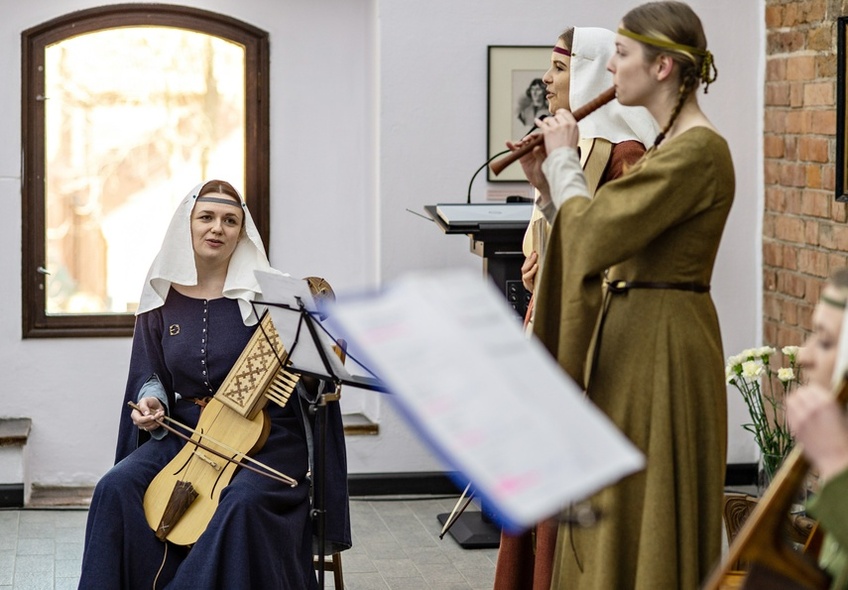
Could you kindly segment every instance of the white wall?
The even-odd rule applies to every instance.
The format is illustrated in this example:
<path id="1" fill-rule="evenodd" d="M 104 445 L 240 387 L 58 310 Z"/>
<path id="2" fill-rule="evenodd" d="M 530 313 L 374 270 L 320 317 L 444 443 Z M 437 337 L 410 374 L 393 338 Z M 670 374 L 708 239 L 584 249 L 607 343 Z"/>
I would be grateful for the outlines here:
<path id="1" fill-rule="evenodd" d="M 468 239 L 462 236 L 445 236 L 428 222 L 403 212 L 404 208 L 419 210 L 423 204 L 463 200 L 471 173 L 486 159 L 486 45 L 550 45 L 567 25 L 602 26 L 615 30 L 622 15 L 640 2 L 631 0 L 565 3 L 559 0 L 456 2 L 452 0 L 431 0 L 427 2 L 383 2 L 380 9 L 380 102 L 380 179 L 381 245 L 383 279 L 388 280 L 411 268 L 435 268 L 454 265 L 479 267 L 480 260 L 468 252 Z M 736 199 L 722 243 L 713 282 L 713 293 L 721 322 L 726 356 L 758 343 L 761 337 L 761 316 L 762 106 L 764 59 L 764 1 L 740 2 L 733 0 L 689 0 L 703 22 L 720 75 L 700 102 L 708 115 L 729 140 L 738 179 Z M 738 424 L 744 421 L 745 409 L 737 393 L 728 395 L 731 424 L 729 428 L 729 462 L 752 462 L 757 455 L 751 438 Z M 482 174 L 474 183 L 473 200 L 484 200 L 486 185 Z"/>
<path id="2" fill-rule="evenodd" d="M 271 40 L 271 114 L 272 264 L 297 276 L 312 274 L 327 277 L 337 291 L 374 287 L 409 270 L 458 266 L 480 269 L 481 261 L 469 252 L 467 237 L 443 235 L 435 225 L 405 211 L 422 211 L 423 205 L 464 199 L 468 179 L 486 157 L 486 45 L 551 45 L 565 25 L 616 27 L 618 18 L 635 2 L 571 3 L 549 0 L 384 0 L 279 0 L 187 0 L 185 4 L 228 14 L 269 31 Z M 23 4 L 0 0 L 0 133 L 0 198 L 8 229 L 0 234 L 0 270 L 6 279 L 0 285 L 0 363 L 6 381 L 0 396 L 0 415 L 33 417 L 31 442 L 32 478 L 35 483 L 74 485 L 93 483 L 110 464 L 129 351 L 129 339 L 21 340 L 20 227 L 20 31 L 62 14 L 96 5 L 86 0 L 36 0 Z M 760 212 L 762 208 L 761 141 L 764 1 L 692 0 L 691 4 L 702 17 L 721 76 L 701 103 L 731 144 L 737 173 L 737 196 L 719 256 L 713 291 L 720 315 L 727 355 L 760 342 Z M 432 471 L 442 469 L 385 402 L 381 405 L 381 435 L 349 439 L 350 472 Z M 731 393 L 730 462 L 754 461 L 754 446 L 738 425 L 744 417 L 742 406 Z M 474 200 L 482 200 L 487 184 L 482 173 L 475 183 Z"/>

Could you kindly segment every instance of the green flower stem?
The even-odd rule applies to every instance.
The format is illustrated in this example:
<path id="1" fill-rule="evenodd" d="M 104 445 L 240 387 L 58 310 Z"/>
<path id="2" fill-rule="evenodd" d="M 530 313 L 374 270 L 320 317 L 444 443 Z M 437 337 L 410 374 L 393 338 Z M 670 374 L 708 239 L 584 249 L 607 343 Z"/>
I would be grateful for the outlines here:
<path id="1" fill-rule="evenodd" d="M 789 430 L 782 402 L 793 386 L 801 382 L 799 371 L 794 358 L 789 356 L 789 361 L 794 377 L 788 381 L 781 381 L 777 379 L 778 372 L 773 370 L 769 363 L 769 354 L 759 357 L 749 356 L 745 361 L 760 361 L 763 368 L 758 379 L 750 380 L 742 376 L 742 363 L 733 366 L 730 382 L 740 392 L 748 410 L 751 422 L 741 426 L 752 433 L 763 457 L 764 468 L 770 476 L 778 469 L 784 458 L 795 445 Z M 775 386 L 775 380 L 780 382 L 780 387 Z M 764 380 L 768 385 L 763 385 Z"/>

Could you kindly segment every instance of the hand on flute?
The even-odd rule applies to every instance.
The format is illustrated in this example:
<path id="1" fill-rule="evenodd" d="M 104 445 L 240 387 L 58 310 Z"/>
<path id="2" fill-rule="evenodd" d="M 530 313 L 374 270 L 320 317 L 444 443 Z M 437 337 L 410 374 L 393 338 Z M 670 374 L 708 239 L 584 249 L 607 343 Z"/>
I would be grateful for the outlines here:
<path id="1" fill-rule="evenodd" d="M 540 141 L 540 137 L 536 135 L 524 138 L 528 141 L 521 144 L 526 151 L 521 151 L 521 149 L 517 149 L 500 159 L 490 164 L 490 168 L 495 175 L 497 175 L 513 162 L 521 158 L 528 151 Z M 573 121 L 579 121 L 615 98 L 615 87 L 610 87 L 593 100 L 574 111 L 573 116 Z M 544 127 L 541 124 L 542 120 L 537 119 L 535 122 L 537 127 Z M 512 145 L 519 145 L 519 141 Z M 552 118 L 556 119 L 556 115 Z"/>
<path id="2" fill-rule="evenodd" d="M 558 109 L 556 115 L 534 120 L 539 129 L 539 134 L 527 136 L 515 142 L 510 141 L 506 142 L 507 147 L 514 152 L 533 145 L 535 146 L 518 160 L 528 181 L 543 195 L 543 202 L 549 193 L 549 188 L 547 179 L 542 171 L 542 164 L 545 160 L 548 152 L 561 147 L 571 147 L 576 149 L 579 138 L 579 132 L 577 123 L 571 112 L 564 109 Z M 540 133 L 543 139 L 540 141 Z"/>
<path id="3" fill-rule="evenodd" d="M 577 121 L 571 112 L 565 109 L 558 109 L 555 114 L 537 122 L 537 125 L 541 131 L 544 137 L 544 146 L 547 154 L 560 147 L 570 147 L 576 149 L 579 141 L 579 132 Z"/>
<path id="4" fill-rule="evenodd" d="M 558 109 L 556 114 L 542 119 L 536 118 L 535 125 L 539 131 L 535 134 L 526 136 L 516 141 L 507 141 L 506 145 L 518 159 L 529 182 L 535 187 L 541 190 L 543 186 L 547 187 L 547 181 L 541 171 L 541 165 L 549 152 L 559 147 L 576 147 L 579 139 L 579 132 L 576 121 L 571 112 L 564 109 Z"/>
<path id="5" fill-rule="evenodd" d="M 547 191 L 547 180 L 541 170 L 541 166 L 546 157 L 545 148 L 539 135 L 530 135 L 516 141 L 507 141 L 506 146 L 513 151 L 517 150 L 529 145 L 534 141 L 537 145 L 518 160 L 524 172 L 525 176 L 532 186 L 542 191 Z M 540 121 L 537 118 L 536 123 Z"/>

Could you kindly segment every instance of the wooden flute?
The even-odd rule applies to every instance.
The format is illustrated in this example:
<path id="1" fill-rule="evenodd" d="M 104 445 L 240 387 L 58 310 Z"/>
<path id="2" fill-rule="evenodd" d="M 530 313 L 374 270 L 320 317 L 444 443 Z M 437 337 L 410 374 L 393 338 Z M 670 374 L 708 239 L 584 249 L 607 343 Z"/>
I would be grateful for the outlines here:
<path id="1" fill-rule="evenodd" d="M 495 175 L 499 174 L 508 166 L 530 152 L 538 145 L 543 145 L 544 138 L 542 133 L 538 133 L 530 136 L 526 144 L 492 163 L 489 167 Z M 615 87 L 610 87 L 596 98 L 572 112 L 574 117 L 578 121 L 579 121 L 615 98 Z"/>

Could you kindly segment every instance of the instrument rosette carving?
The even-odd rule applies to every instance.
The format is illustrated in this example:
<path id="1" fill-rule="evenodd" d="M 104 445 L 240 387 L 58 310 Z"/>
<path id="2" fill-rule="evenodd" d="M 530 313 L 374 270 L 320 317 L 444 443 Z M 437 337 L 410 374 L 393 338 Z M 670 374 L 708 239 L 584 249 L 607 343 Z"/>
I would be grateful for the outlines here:
<path id="1" fill-rule="evenodd" d="M 289 373 L 279 364 L 287 361 L 287 354 L 271 319 L 270 314 L 266 314 L 260 324 L 219 389 L 215 396 L 224 404 L 248 419 L 252 419 L 264 406 L 268 399 L 284 407 L 300 378 Z"/>

